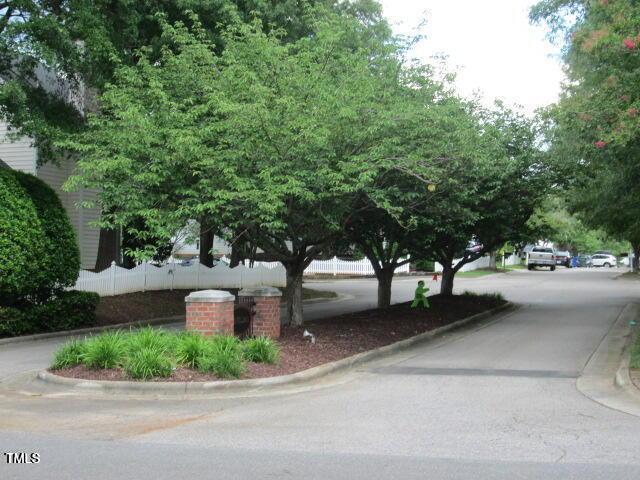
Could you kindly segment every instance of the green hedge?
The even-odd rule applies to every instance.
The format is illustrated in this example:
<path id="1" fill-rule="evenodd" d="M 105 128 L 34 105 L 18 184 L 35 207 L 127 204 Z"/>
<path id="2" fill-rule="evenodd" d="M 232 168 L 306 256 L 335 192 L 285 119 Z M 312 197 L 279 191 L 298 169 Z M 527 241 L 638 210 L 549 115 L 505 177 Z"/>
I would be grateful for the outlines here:
<path id="1" fill-rule="evenodd" d="M 9 307 L 0 307 L 0 337 L 8 337 L 22 335 L 67 330 L 86 327 L 95 325 L 95 312 L 100 298 L 98 294 L 92 292 L 64 291 L 57 294 L 44 303 L 25 306 L 20 309 Z"/>
<path id="2" fill-rule="evenodd" d="M 32 175 L 0 167 L 0 305 L 7 307 L 17 306 L 22 307 L 43 302 L 51 296 L 67 287 L 73 286 L 77 278 L 80 267 L 80 256 L 74 232 L 67 215 L 59 199 L 53 190 L 43 182 Z"/>

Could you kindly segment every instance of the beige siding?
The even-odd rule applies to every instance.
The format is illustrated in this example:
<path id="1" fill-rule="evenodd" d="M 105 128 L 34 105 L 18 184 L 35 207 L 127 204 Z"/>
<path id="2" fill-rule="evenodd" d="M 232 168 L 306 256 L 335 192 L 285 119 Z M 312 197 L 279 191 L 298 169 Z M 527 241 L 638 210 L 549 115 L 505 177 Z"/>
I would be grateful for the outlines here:
<path id="1" fill-rule="evenodd" d="M 74 162 L 68 159 L 61 161 L 59 165 L 47 164 L 38 167 L 37 176 L 55 189 L 59 196 L 65 208 L 76 233 L 81 254 L 82 268 L 93 269 L 96 261 L 99 237 L 99 229 L 90 223 L 99 220 L 99 208 L 79 208 L 78 204 L 95 199 L 95 192 L 87 190 L 82 190 L 75 192 L 65 192 L 62 188 L 63 184 L 73 172 Z"/>
<path id="2" fill-rule="evenodd" d="M 0 121 L 0 159 L 8 166 L 16 170 L 34 174 L 36 171 L 36 166 L 37 156 L 36 149 L 31 146 L 31 139 L 24 137 L 12 142 L 8 137 L 8 125 L 4 122 Z"/>

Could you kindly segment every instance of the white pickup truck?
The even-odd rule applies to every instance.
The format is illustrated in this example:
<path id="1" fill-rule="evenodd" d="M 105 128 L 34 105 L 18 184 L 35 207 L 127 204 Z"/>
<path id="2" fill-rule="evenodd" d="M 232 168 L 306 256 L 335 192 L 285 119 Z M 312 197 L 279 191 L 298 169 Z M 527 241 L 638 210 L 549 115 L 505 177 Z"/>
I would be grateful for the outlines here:
<path id="1" fill-rule="evenodd" d="M 528 270 L 533 270 L 534 267 L 543 266 L 550 267 L 551 272 L 555 270 L 556 263 L 555 254 L 553 248 L 549 247 L 543 247 L 537 246 L 533 247 L 531 251 L 527 252 L 526 261 L 527 266 Z"/>

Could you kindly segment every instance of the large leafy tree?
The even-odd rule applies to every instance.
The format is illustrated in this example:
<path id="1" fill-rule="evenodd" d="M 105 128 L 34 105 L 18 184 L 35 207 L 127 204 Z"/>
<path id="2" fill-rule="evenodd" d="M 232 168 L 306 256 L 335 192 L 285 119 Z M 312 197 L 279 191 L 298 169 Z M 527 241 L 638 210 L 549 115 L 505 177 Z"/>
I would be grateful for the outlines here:
<path id="1" fill-rule="evenodd" d="M 73 179 L 72 185 L 101 186 L 99 202 L 106 213 L 105 224 L 112 227 L 145 224 L 135 235 L 168 238 L 189 219 L 210 218 L 234 244 L 249 243 L 264 258 L 282 262 L 288 272 L 289 315 L 294 323 L 302 323 L 301 282 L 303 269 L 325 246 L 338 236 L 351 213 L 353 195 L 365 189 L 375 175 L 376 162 L 367 152 L 375 137 L 378 68 L 385 62 L 387 46 L 369 33 L 368 27 L 352 17 L 320 11 L 315 16 L 314 35 L 288 44 L 282 41 L 278 32 L 264 33 L 258 21 L 251 26 L 239 24 L 224 35 L 225 49 L 220 55 L 194 18 L 192 30 L 181 24 L 163 26 L 163 47 L 158 58 L 150 49 L 143 50 L 139 61 L 135 66 L 122 65 L 100 99 L 100 111 L 89 118 L 88 128 L 60 145 L 79 153 L 81 174 Z"/>
<path id="2" fill-rule="evenodd" d="M 466 264 L 486 253 L 494 251 L 507 242 L 517 243 L 528 233 L 527 222 L 552 183 L 554 172 L 549 166 L 539 148 L 536 130 L 532 122 L 525 117 L 498 105 L 494 111 L 476 111 L 468 115 L 466 123 L 458 124 L 458 130 L 451 132 L 457 138 L 463 138 L 463 132 L 467 135 L 468 145 L 459 156 L 448 157 L 442 164 L 443 171 L 439 176 L 438 193 L 428 206 L 417 227 L 416 243 L 410 247 L 415 258 L 434 260 L 443 265 L 441 294 L 452 295 L 454 275 Z M 472 239 L 482 245 L 481 249 L 472 251 L 466 248 Z M 462 104 L 455 105 L 451 107 L 466 112 L 469 107 Z M 460 132 L 460 125 L 465 125 L 464 130 Z"/>
<path id="3" fill-rule="evenodd" d="M 564 40 L 564 57 L 570 82 L 565 86 L 560 102 L 549 112 L 553 127 L 548 132 L 552 154 L 566 159 L 567 164 L 573 167 L 575 179 L 569 207 L 580 212 L 583 220 L 592 228 L 604 228 L 610 235 L 630 241 L 637 254 L 640 246 L 638 235 L 637 181 L 640 174 L 640 163 L 638 159 L 640 140 L 640 94 L 637 88 L 640 78 L 640 4 L 631 0 L 571 1 L 547 0 L 536 5 L 532 11 L 532 19 L 549 24 L 552 33 L 559 33 Z"/>
<path id="4" fill-rule="evenodd" d="M 158 58 L 166 38 L 162 33 L 162 20 L 172 23 L 179 21 L 189 24 L 192 12 L 197 14 L 205 36 L 219 54 L 224 48 L 226 42 L 222 33 L 229 25 L 261 18 L 265 31 L 279 29 L 279 38 L 286 43 L 312 34 L 312 9 L 316 6 L 323 6 L 339 13 L 357 17 L 370 26 L 372 35 L 383 35 L 386 31 L 379 4 L 370 0 L 345 1 L 341 0 L 172 0 L 7 0 L 0 3 L 0 117 L 11 124 L 15 134 L 31 136 L 39 150 L 39 162 L 55 161 L 61 153 L 54 146 L 59 137 L 85 128 L 85 112 L 95 109 L 96 99 L 107 85 L 114 81 L 117 70 L 123 65 L 135 65 L 140 58 L 140 49 L 145 46 L 145 56 Z M 115 249 L 117 232 L 103 229 L 101 233 L 97 268 L 102 268 L 119 257 Z M 211 257 L 206 246 L 212 244 L 212 231 L 205 218 L 203 224 L 203 261 L 210 263 Z"/>

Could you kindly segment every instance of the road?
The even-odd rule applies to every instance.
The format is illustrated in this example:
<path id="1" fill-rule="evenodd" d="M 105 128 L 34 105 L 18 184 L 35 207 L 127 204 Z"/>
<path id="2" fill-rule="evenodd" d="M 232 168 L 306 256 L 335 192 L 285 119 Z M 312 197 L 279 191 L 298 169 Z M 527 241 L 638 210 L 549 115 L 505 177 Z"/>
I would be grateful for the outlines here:
<path id="1" fill-rule="evenodd" d="M 0 388 L 0 445 L 4 451 L 39 452 L 40 464 L 7 466 L 0 456 L 0 479 L 12 479 L 237 478 L 373 479 L 382 478 L 477 479 L 640 479 L 640 419 L 596 404 L 576 390 L 576 378 L 627 302 L 638 301 L 640 282 L 614 279 L 616 270 L 561 270 L 553 271 L 522 271 L 457 281 L 457 290 L 498 291 L 523 307 L 479 328 L 460 331 L 305 391 L 257 398 L 174 400 L 87 398 L 55 394 L 40 396 Z M 333 303 L 309 305 L 306 313 L 311 318 L 371 305 L 375 300 L 375 283 L 367 279 L 308 284 L 314 288 L 336 290 L 353 298 Z M 58 340 L 0 347 L 0 379 L 20 372 L 45 366 Z M 409 300 L 417 279 L 396 279 L 393 300 Z"/>

